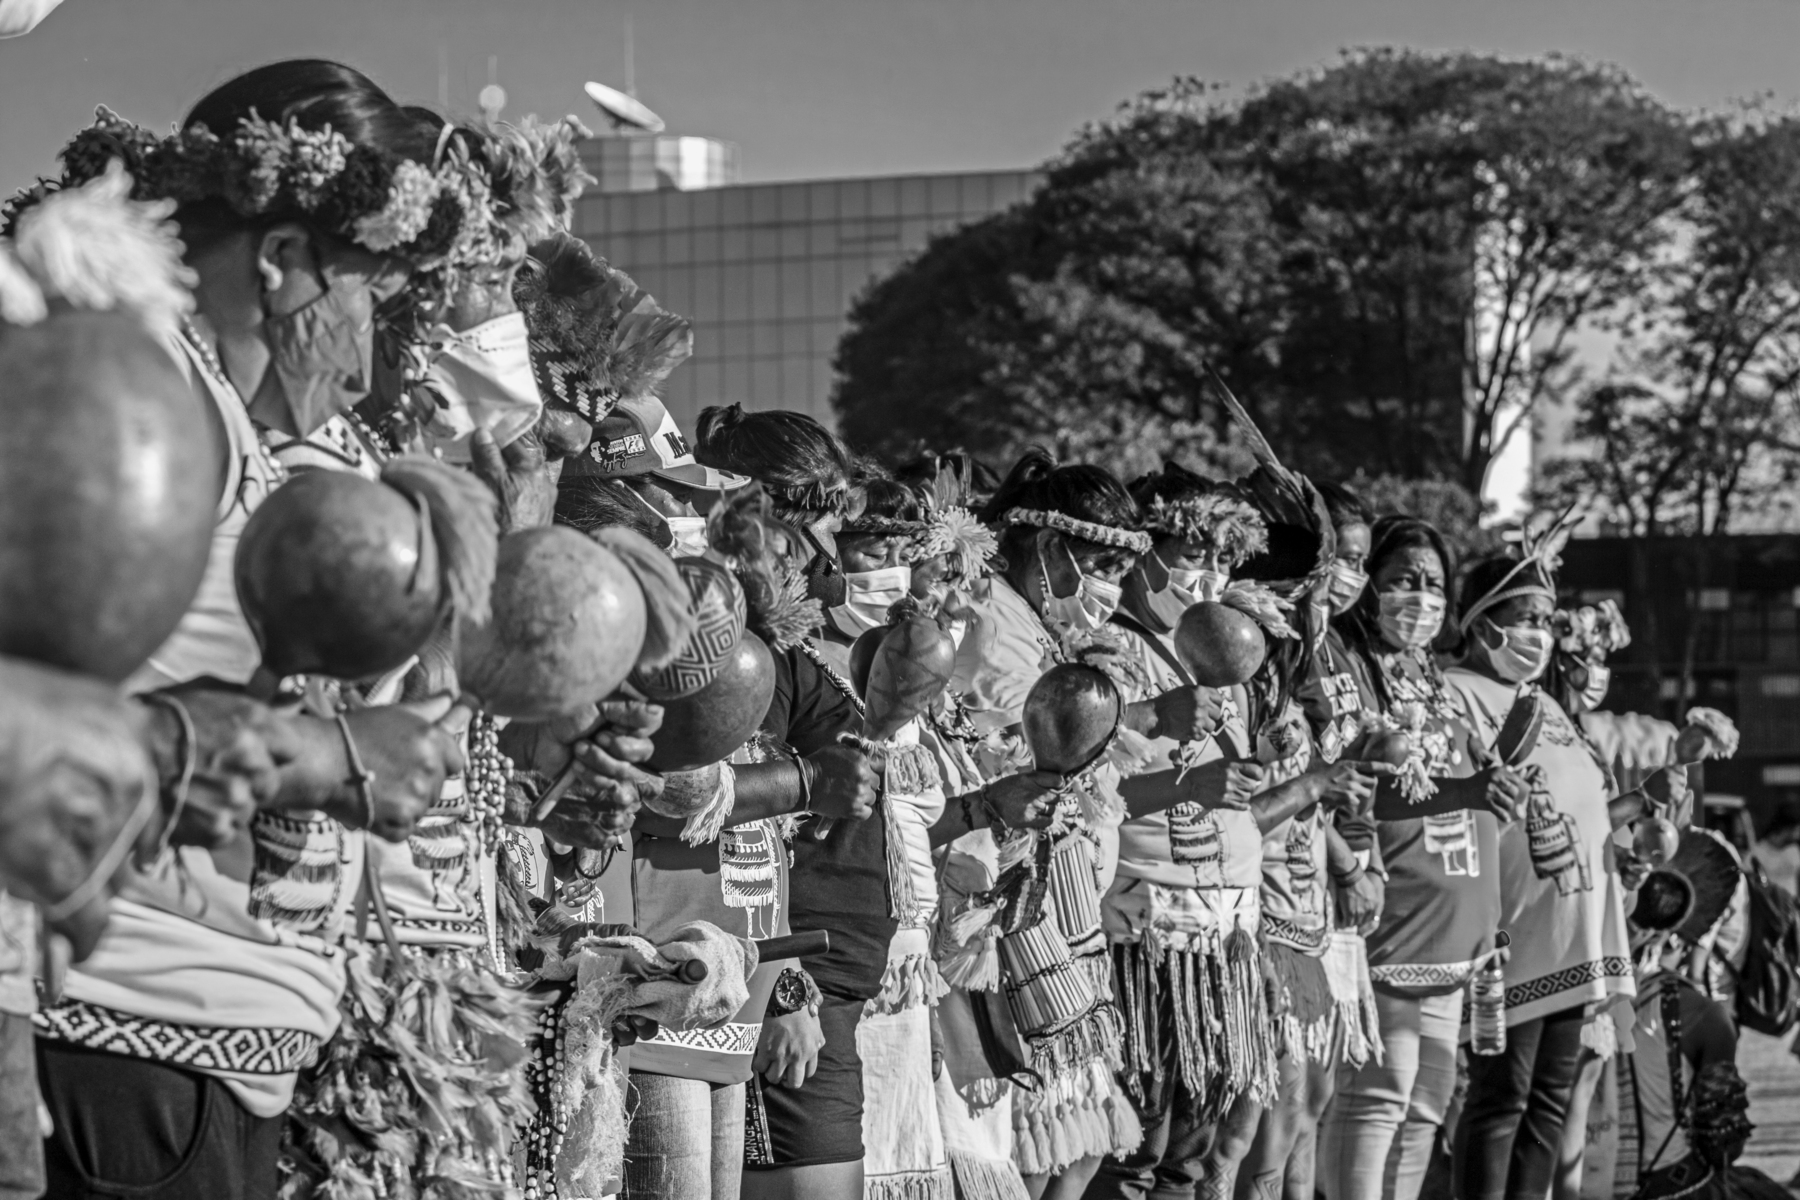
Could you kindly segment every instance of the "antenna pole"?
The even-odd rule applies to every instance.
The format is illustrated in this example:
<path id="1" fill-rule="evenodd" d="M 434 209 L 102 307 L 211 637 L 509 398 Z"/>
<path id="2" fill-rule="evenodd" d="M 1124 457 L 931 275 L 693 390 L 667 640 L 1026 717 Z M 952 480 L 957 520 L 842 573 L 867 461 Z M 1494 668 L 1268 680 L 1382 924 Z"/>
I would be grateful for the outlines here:
<path id="1" fill-rule="evenodd" d="M 628 11 L 624 16 L 625 80 L 626 85 L 625 90 L 627 95 L 636 98 L 635 81 L 635 55 L 632 14 Z"/>

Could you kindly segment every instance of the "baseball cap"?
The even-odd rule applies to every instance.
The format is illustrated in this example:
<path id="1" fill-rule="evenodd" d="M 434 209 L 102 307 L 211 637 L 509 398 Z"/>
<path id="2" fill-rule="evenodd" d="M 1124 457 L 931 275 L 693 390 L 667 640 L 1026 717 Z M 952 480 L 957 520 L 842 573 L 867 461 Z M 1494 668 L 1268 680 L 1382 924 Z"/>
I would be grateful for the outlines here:
<path id="1" fill-rule="evenodd" d="M 696 463 L 687 439 L 663 403 L 652 394 L 634 398 L 621 398 L 611 412 L 595 425 L 593 437 L 583 457 L 569 464 L 570 473 L 620 478 L 649 474 L 689 487 L 725 492 L 750 485 L 749 478 Z"/>

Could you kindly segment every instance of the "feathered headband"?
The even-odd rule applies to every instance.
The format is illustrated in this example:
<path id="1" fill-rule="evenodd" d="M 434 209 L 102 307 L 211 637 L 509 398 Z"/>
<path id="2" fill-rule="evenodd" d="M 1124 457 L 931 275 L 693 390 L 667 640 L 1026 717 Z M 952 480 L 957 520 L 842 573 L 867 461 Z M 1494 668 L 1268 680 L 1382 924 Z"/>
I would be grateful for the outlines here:
<path id="1" fill-rule="evenodd" d="M 1214 547 L 1224 559 L 1235 565 L 1268 550 L 1268 531 L 1261 514 L 1244 500 L 1223 492 L 1215 491 L 1171 501 L 1157 496 L 1149 507 L 1146 523 L 1153 532 L 1185 541 L 1198 541 Z"/>
<path id="2" fill-rule="evenodd" d="M 1153 544 L 1152 538 L 1146 533 L 1078 519 L 1056 511 L 1015 508 L 1007 512 L 1002 519 L 1006 525 L 1049 528 L 1096 544 L 1133 551 L 1140 554 L 1149 552 Z"/>
<path id="3" fill-rule="evenodd" d="M 950 559 L 953 574 L 961 580 L 974 582 L 990 573 L 991 565 L 998 555 L 998 539 L 970 510 L 957 504 L 933 510 L 932 519 L 924 535 L 914 542 L 906 558 L 911 563 L 945 555 Z"/>
<path id="4" fill-rule="evenodd" d="M 665 311 L 629 277 L 595 254 L 586 242 L 560 231 L 532 247 L 514 283 L 514 299 L 526 317 L 533 368 L 547 401 L 597 423 L 608 415 L 621 398 L 650 395 L 693 350 L 691 321 Z"/>
<path id="5" fill-rule="evenodd" d="M 1512 599 L 1527 596 L 1543 596 L 1554 602 L 1556 597 L 1554 580 L 1561 564 L 1562 552 L 1580 519 L 1572 505 L 1557 518 L 1540 534 L 1534 534 L 1528 525 L 1521 530 L 1522 557 L 1488 592 L 1472 603 L 1458 625 L 1466 632 L 1476 619 L 1489 610 Z"/>
<path id="6" fill-rule="evenodd" d="M 168 218 L 174 207 L 170 201 L 136 202 L 127 199 L 133 185 L 122 167 L 115 162 L 88 183 L 58 191 L 19 218 L 10 243 L 0 239 L 0 321 L 17 326 L 34 325 L 48 316 L 52 300 L 87 310 L 128 312 L 155 335 L 174 336 L 194 304 L 188 289 L 195 276 L 181 261 L 181 245 Z"/>
<path id="7" fill-rule="evenodd" d="M 224 136 L 199 125 L 160 137 L 101 106 L 91 127 L 77 134 L 61 151 L 62 175 L 16 195 L 4 209 L 8 228 L 51 193 L 91 181 L 118 160 L 133 181 L 132 198 L 186 203 L 218 198 L 244 217 L 293 211 L 333 234 L 376 253 L 404 258 L 421 271 L 440 273 L 450 291 L 461 273 L 516 257 L 532 228 L 565 216 L 586 181 L 573 146 L 587 132 L 573 116 L 548 127 L 534 122 L 496 132 L 446 125 L 434 163 L 421 163 L 354 143 L 330 127 L 308 130 L 291 118 L 281 126 L 253 114 Z"/>

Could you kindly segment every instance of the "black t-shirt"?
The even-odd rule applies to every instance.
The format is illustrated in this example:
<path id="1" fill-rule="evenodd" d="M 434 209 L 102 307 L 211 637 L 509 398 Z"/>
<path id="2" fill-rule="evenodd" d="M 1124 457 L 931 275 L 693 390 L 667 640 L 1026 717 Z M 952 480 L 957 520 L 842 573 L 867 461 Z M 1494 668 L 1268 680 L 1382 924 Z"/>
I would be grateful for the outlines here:
<path id="1" fill-rule="evenodd" d="M 879 993 L 890 944 L 899 924 L 890 914 L 884 820 L 879 811 L 864 821 L 836 820 L 824 841 L 816 839 L 817 821 L 807 821 L 795 836 L 790 881 L 790 927 L 795 933 L 822 928 L 830 933 L 831 947 L 827 954 L 804 962 L 823 992 L 848 999 L 870 999 Z M 776 674 L 774 693 L 761 729 L 804 755 L 836 743 L 839 733 L 860 731 L 861 721 L 850 701 L 804 652 L 794 649 L 774 655 Z"/>

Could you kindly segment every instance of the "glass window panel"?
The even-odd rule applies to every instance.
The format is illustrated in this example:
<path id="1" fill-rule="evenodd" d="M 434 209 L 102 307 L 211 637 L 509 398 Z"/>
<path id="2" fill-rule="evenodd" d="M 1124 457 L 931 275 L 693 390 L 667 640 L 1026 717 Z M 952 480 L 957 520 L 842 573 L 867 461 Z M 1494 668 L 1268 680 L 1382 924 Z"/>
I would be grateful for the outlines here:
<path id="1" fill-rule="evenodd" d="M 719 225 L 721 219 L 721 190 L 709 189 L 693 193 L 692 222 L 696 228 Z"/>
<path id="2" fill-rule="evenodd" d="M 778 227 L 780 256 L 788 260 L 805 258 L 808 252 L 808 227 L 804 224 L 789 224 Z"/>
<path id="3" fill-rule="evenodd" d="M 721 278 L 719 269 L 710 263 L 695 266 L 692 316 L 695 321 L 707 326 L 722 319 L 721 290 Z"/>
<path id="4" fill-rule="evenodd" d="M 710 265 L 722 261 L 723 252 L 722 245 L 723 233 L 717 228 L 700 227 L 693 232 L 693 246 L 692 259 L 698 265 Z"/>
<path id="5" fill-rule="evenodd" d="M 781 353 L 788 357 L 804 357 L 810 355 L 809 322 L 802 320 L 785 320 L 780 323 L 781 327 Z"/>
<path id="6" fill-rule="evenodd" d="M 840 185 L 834 181 L 815 183 L 808 185 L 808 220 L 815 223 L 832 220 L 837 217 Z"/>
<path id="7" fill-rule="evenodd" d="M 638 234 L 633 240 L 632 251 L 632 264 L 639 268 L 659 266 L 663 263 L 662 248 L 662 233 Z"/>
<path id="8" fill-rule="evenodd" d="M 671 227 L 663 236 L 664 261 L 672 265 L 685 265 L 693 261 L 693 233 L 684 227 Z"/>
<path id="9" fill-rule="evenodd" d="M 810 358 L 801 356 L 786 356 L 781 361 L 784 394 L 788 406 L 804 411 L 810 411 L 810 388 L 812 372 L 812 362 Z"/>
<path id="10" fill-rule="evenodd" d="M 739 321 L 721 325 L 719 339 L 720 353 L 722 357 L 735 359 L 748 358 L 752 353 L 751 335 L 752 331 L 752 323 Z"/>
<path id="11" fill-rule="evenodd" d="M 869 215 L 873 217 L 890 217 L 897 216 L 899 212 L 899 180 L 895 178 L 880 178 L 867 181 L 869 190 Z"/>
<path id="12" fill-rule="evenodd" d="M 752 322 L 750 333 L 752 356 L 758 360 L 779 358 L 781 351 L 781 322 L 773 319 L 763 319 Z"/>
<path id="13" fill-rule="evenodd" d="M 721 234 L 722 253 L 720 257 L 724 263 L 738 263 L 747 262 L 750 257 L 750 231 L 740 227 L 726 227 Z"/>
<path id="14" fill-rule="evenodd" d="M 745 187 L 736 187 L 721 190 L 721 223 L 728 226 L 746 224 L 750 221 L 751 193 L 756 189 Z"/>
<path id="15" fill-rule="evenodd" d="M 716 361 L 699 363 L 694 375 L 695 411 L 696 417 L 698 409 L 713 404 L 728 402 L 724 395 L 724 369 L 722 364 Z M 694 426 L 692 421 L 683 425 L 685 429 L 691 430 Z"/>
<path id="16" fill-rule="evenodd" d="M 901 221 L 901 244 L 904 250 L 910 252 L 923 248 L 929 239 L 932 229 L 933 222 L 921 217 L 909 217 Z"/>
<path id="17" fill-rule="evenodd" d="M 1006 208 L 1021 199 L 1025 192 L 1025 176 L 1019 173 L 1007 172 L 990 176 L 991 198 L 994 209 Z"/>
<path id="18" fill-rule="evenodd" d="M 831 256 L 838 252 L 840 231 L 843 227 L 838 221 L 815 221 L 806 227 L 807 240 L 806 253 L 811 257 Z"/>
<path id="19" fill-rule="evenodd" d="M 663 269 L 659 290 L 652 292 L 668 311 L 680 314 L 688 314 L 693 312 L 693 270 L 688 266 L 671 266 Z"/>
<path id="20" fill-rule="evenodd" d="M 573 226 L 581 236 L 590 237 L 605 231 L 608 213 L 607 199 L 602 196 L 583 197 L 577 203 Z"/>
<path id="21" fill-rule="evenodd" d="M 733 266 L 721 272 L 721 317 L 726 322 L 747 322 L 752 316 L 750 285 L 751 270 L 746 266 Z"/>
<path id="22" fill-rule="evenodd" d="M 838 196 L 838 215 L 844 219 L 857 219 L 869 215 L 869 185 L 867 180 L 846 180 L 835 182 L 833 186 Z"/>
<path id="23" fill-rule="evenodd" d="M 929 212 L 929 191 L 928 180 L 923 177 L 911 176 L 899 180 L 899 213 L 903 216 L 922 216 Z"/>
<path id="24" fill-rule="evenodd" d="M 808 315 L 819 316 L 837 311 L 839 304 L 838 281 L 838 263 L 835 258 L 812 259 L 807 263 L 810 283 Z"/>
<path id="25" fill-rule="evenodd" d="M 751 240 L 751 257 L 755 262 L 773 262 L 779 258 L 780 236 L 778 227 L 754 227 L 749 231 Z"/>
<path id="26" fill-rule="evenodd" d="M 666 190 L 659 193 L 662 200 L 661 218 L 664 229 L 691 228 L 693 221 L 692 195 L 678 190 Z"/>
<path id="27" fill-rule="evenodd" d="M 750 378 L 750 395 L 746 398 L 755 408 L 762 409 L 783 407 L 783 397 L 781 364 L 779 359 L 757 361 L 751 365 Z"/>
<path id="28" fill-rule="evenodd" d="M 785 184 L 778 187 L 779 220 L 784 223 L 803 223 L 809 219 L 808 204 L 809 184 Z"/>
<path id="29" fill-rule="evenodd" d="M 659 229 L 663 227 L 660 194 L 653 192 L 632 195 L 633 227 L 639 231 Z"/>
<path id="30" fill-rule="evenodd" d="M 615 195 L 607 198 L 608 214 L 605 223 L 607 230 L 612 233 L 630 233 L 635 227 L 633 221 L 632 201 L 633 197 L 629 195 Z"/>
<path id="31" fill-rule="evenodd" d="M 934 215 L 959 215 L 962 211 L 962 206 L 958 176 L 950 175 L 933 177 L 928 181 L 929 199 L 929 211 Z"/>
<path id="32" fill-rule="evenodd" d="M 991 175 L 984 173 L 961 176 L 960 180 L 961 200 L 961 212 L 972 217 L 987 214 L 993 207 Z"/>
<path id="33" fill-rule="evenodd" d="M 750 195 L 750 222 L 756 225 L 771 225 L 777 223 L 779 219 L 780 204 L 777 186 L 761 185 L 749 189 Z"/>
<path id="34" fill-rule="evenodd" d="M 810 337 L 811 353 L 816 357 L 829 357 L 834 354 L 846 323 L 843 318 L 824 319 L 816 318 L 810 322 Z"/>
<path id="35" fill-rule="evenodd" d="M 815 406 L 814 415 L 829 426 L 835 424 L 835 414 L 831 408 L 830 401 L 835 383 L 835 374 L 828 360 L 815 359 L 812 364 L 810 391 Z"/>
<path id="36" fill-rule="evenodd" d="M 751 316 L 757 320 L 779 318 L 781 303 L 781 284 L 780 267 L 775 263 L 756 262 L 751 265 Z"/>
<path id="37" fill-rule="evenodd" d="M 783 261 L 779 266 L 780 276 L 779 316 L 785 319 L 804 318 L 811 315 L 808 289 L 809 277 L 805 260 Z"/>
<path id="38" fill-rule="evenodd" d="M 863 290 L 873 273 L 873 260 L 867 256 L 839 258 L 839 311 L 847 311 L 856 298 Z"/>

